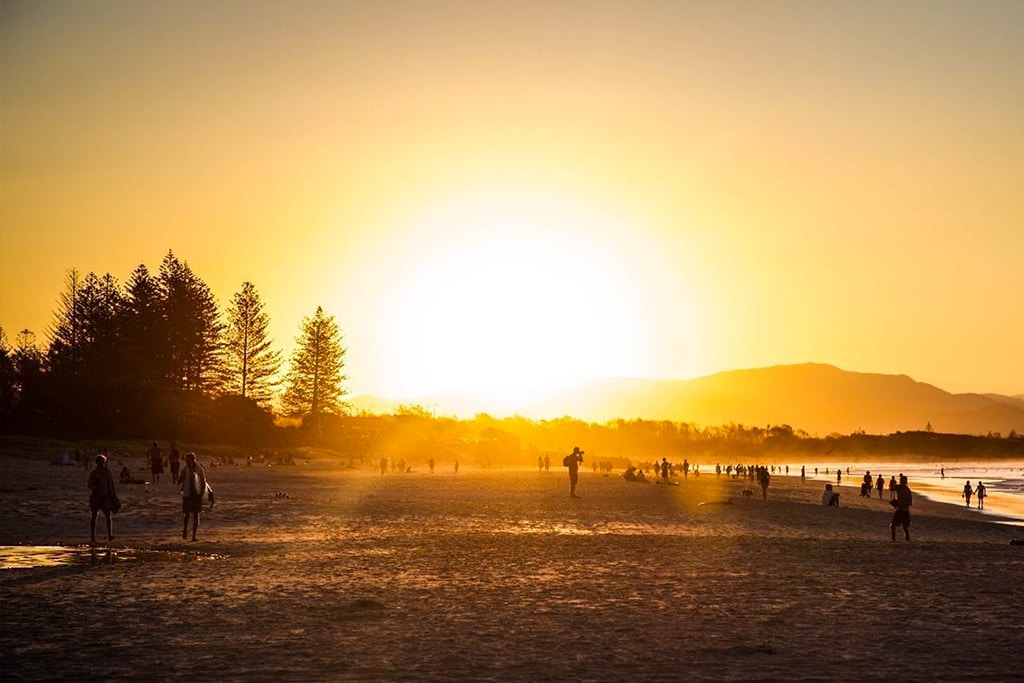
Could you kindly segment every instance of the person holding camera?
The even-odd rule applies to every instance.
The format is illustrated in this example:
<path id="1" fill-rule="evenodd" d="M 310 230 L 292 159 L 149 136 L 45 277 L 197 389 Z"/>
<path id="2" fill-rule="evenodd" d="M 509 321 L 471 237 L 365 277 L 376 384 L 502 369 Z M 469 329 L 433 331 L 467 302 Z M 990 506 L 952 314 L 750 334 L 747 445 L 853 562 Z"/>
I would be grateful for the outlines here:
<path id="1" fill-rule="evenodd" d="M 580 450 L 579 447 L 574 447 L 573 452 L 563 458 L 563 465 L 567 467 L 569 472 L 570 486 L 570 496 L 577 499 L 576 489 L 578 481 L 578 477 L 579 467 L 583 460 L 584 451 Z"/>

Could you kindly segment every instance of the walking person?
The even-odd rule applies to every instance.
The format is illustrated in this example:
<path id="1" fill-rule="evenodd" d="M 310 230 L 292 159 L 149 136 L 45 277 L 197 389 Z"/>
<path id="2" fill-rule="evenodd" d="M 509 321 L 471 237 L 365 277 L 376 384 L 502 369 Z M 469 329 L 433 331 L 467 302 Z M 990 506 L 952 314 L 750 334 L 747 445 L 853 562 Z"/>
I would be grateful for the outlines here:
<path id="1" fill-rule="evenodd" d="M 962 498 L 966 500 L 965 506 L 969 508 L 971 503 L 971 498 L 973 494 L 973 490 L 970 481 L 968 480 L 965 485 L 962 492 Z"/>
<path id="2" fill-rule="evenodd" d="M 767 467 L 762 466 L 757 469 L 757 479 L 762 491 L 763 500 L 767 498 L 767 492 L 769 485 L 771 476 Z"/>
<path id="3" fill-rule="evenodd" d="M 912 505 L 912 493 L 908 483 L 907 477 L 901 474 L 899 483 L 896 488 L 896 499 L 890 502 L 895 508 L 890 524 L 891 538 L 894 543 L 896 539 L 896 530 L 897 526 L 902 526 L 906 541 L 910 541 L 909 527 L 910 525 L 910 508 Z"/>
<path id="4" fill-rule="evenodd" d="M 584 451 L 580 450 L 579 447 L 574 447 L 573 452 L 563 458 L 563 465 L 568 468 L 570 484 L 570 496 L 577 499 L 576 489 L 578 481 L 578 477 L 579 465 L 582 464 Z"/>
<path id="5" fill-rule="evenodd" d="M 183 524 L 182 538 L 187 540 L 189 520 L 192 517 L 192 527 L 191 540 L 196 542 L 200 515 L 207 486 L 205 468 L 197 462 L 196 455 L 192 452 L 187 452 L 185 458 L 185 465 L 181 472 L 179 482 L 182 498 Z"/>
<path id="6" fill-rule="evenodd" d="M 983 483 L 980 480 L 977 486 L 976 493 L 978 500 L 978 504 L 977 506 L 979 510 L 984 509 L 984 501 L 987 496 L 987 490 Z"/>
<path id="7" fill-rule="evenodd" d="M 885 484 L 883 476 L 879 474 L 876 481 L 875 487 L 877 491 L 880 500 L 882 500 Z"/>
<path id="8" fill-rule="evenodd" d="M 152 446 L 147 452 L 147 457 L 150 464 L 150 469 L 154 484 L 159 484 L 160 476 L 163 472 L 163 452 L 158 446 L 157 442 L 153 440 Z"/>
<path id="9" fill-rule="evenodd" d="M 108 459 L 104 453 L 99 453 L 95 459 L 95 467 L 90 474 L 88 480 L 88 487 L 90 491 L 90 501 L 91 517 L 90 528 L 91 536 L 90 543 L 95 545 L 97 541 L 95 529 L 98 514 L 101 510 L 104 514 L 107 532 L 106 541 L 113 540 L 112 515 L 120 509 L 120 502 L 117 496 L 113 476 L 108 466 Z"/>
<path id="10" fill-rule="evenodd" d="M 168 463 L 173 482 L 178 482 L 180 467 L 180 454 L 175 442 L 172 442 L 168 457 Z"/>

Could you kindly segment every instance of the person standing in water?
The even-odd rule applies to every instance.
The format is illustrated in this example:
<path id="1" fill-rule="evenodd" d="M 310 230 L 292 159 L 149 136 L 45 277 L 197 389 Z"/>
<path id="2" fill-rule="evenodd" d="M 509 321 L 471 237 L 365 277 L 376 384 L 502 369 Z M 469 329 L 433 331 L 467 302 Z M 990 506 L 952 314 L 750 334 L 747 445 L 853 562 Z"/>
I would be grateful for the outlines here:
<path id="1" fill-rule="evenodd" d="M 563 464 L 568 468 L 570 484 L 570 496 L 577 499 L 576 489 L 578 482 L 578 477 L 579 465 L 582 464 L 584 451 L 580 450 L 579 447 L 574 447 L 573 452 L 563 458 Z"/>
<path id="2" fill-rule="evenodd" d="M 182 469 L 179 481 L 182 497 L 183 525 L 182 538 L 187 540 L 189 519 L 192 518 L 192 529 L 191 540 L 196 542 L 200 515 L 202 508 L 204 494 L 206 493 L 207 487 L 205 468 L 197 462 L 194 452 L 187 452 L 185 458 L 185 465 Z"/>

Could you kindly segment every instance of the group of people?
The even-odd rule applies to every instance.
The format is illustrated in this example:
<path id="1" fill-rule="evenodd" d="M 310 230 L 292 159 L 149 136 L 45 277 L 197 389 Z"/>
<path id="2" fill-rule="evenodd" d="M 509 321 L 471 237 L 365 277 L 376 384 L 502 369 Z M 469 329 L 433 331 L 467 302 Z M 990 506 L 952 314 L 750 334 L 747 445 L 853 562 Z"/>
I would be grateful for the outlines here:
<path id="1" fill-rule="evenodd" d="M 197 461 L 196 455 L 192 451 L 185 454 L 183 468 L 179 457 L 169 458 L 172 474 L 181 491 L 183 520 L 182 539 L 189 539 L 189 524 L 191 520 L 191 540 L 196 542 L 199 525 L 199 519 L 204 499 L 208 499 L 212 507 L 214 500 L 214 494 L 207 478 L 205 467 Z M 109 467 L 109 457 L 104 449 L 95 457 L 95 468 L 91 471 L 87 482 L 90 493 L 89 501 L 91 513 L 90 532 L 90 543 L 96 544 L 96 523 L 100 512 L 104 514 L 108 542 L 113 539 L 113 515 L 119 511 L 121 504 L 117 494 L 113 475 Z M 163 453 L 154 441 L 147 455 L 154 478 L 154 483 L 158 483 L 164 462 Z M 135 483 L 126 467 L 121 470 L 121 483 Z M 171 456 L 177 456 L 177 448 L 172 443 Z"/>
<path id="2" fill-rule="evenodd" d="M 886 484 L 883 476 L 879 474 L 876 479 L 873 479 L 870 471 L 866 471 L 861 483 L 860 493 L 861 497 L 870 497 L 873 490 L 877 491 L 878 499 L 882 500 Z M 892 499 L 897 485 L 895 478 L 890 481 L 890 499 Z"/>
<path id="3" fill-rule="evenodd" d="M 964 498 L 966 507 L 970 507 L 972 496 L 977 496 L 977 509 L 984 509 L 984 501 L 987 496 L 987 490 L 982 481 L 979 481 L 976 489 L 972 489 L 972 485 L 969 479 L 965 485 L 962 492 L 962 498 Z"/>
<path id="4" fill-rule="evenodd" d="M 908 477 L 901 473 L 898 482 L 894 475 L 890 480 L 889 486 L 890 492 L 890 503 L 894 510 L 889 526 L 892 541 L 896 541 L 896 532 L 898 528 L 902 528 L 906 540 L 909 541 L 910 513 L 913 496 L 909 486 Z M 885 479 L 880 473 L 875 480 L 868 470 L 863 477 L 859 493 L 863 497 L 870 497 L 872 490 L 876 490 L 881 501 L 885 487 Z M 834 488 L 832 483 L 826 483 L 822 495 L 822 506 L 839 507 L 841 494 Z M 841 484 L 841 471 L 837 469 L 837 484 Z"/>

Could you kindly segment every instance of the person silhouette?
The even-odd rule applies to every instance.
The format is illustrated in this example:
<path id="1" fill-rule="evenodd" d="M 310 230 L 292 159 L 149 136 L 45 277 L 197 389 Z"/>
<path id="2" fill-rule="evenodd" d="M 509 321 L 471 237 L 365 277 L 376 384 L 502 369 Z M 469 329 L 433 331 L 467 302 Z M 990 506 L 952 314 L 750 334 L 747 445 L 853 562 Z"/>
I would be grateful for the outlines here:
<path id="1" fill-rule="evenodd" d="M 826 483 L 822 495 L 822 506 L 830 506 L 839 507 L 839 502 L 840 494 L 834 492 L 833 487 L 831 483 Z"/>
<path id="2" fill-rule="evenodd" d="M 901 474 L 899 483 L 896 488 L 896 499 L 890 503 L 896 508 L 893 514 L 890 524 L 891 538 L 894 543 L 896 539 L 896 530 L 897 526 L 902 526 L 906 541 L 910 541 L 909 529 L 910 523 L 910 508 L 912 505 L 912 493 L 908 483 L 907 477 Z"/>
<path id="3" fill-rule="evenodd" d="M 96 537 L 95 528 L 98 514 L 101 510 L 104 514 L 107 533 L 107 541 L 113 540 L 112 515 L 120 506 L 116 493 L 113 475 L 107 465 L 108 458 L 101 452 L 95 459 L 95 467 L 90 473 L 87 484 L 90 491 L 89 499 L 91 514 L 90 530 L 91 534 L 90 544 L 96 545 Z"/>
<path id="4" fill-rule="evenodd" d="M 202 508 L 203 498 L 207 490 L 207 483 L 205 469 L 197 460 L 193 451 L 185 454 L 185 466 L 181 469 L 179 481 L 182 497 L 183 525 L 182 539 L 188 538 L 188 525 L 190 517 L 192 518 L 192 529 L 191 540 L 196 542 L 200 515 Z"/>
<path id="5" fill-rule="evenodd" d="M 177 481 L 180 470 L 180 453 L 176 445 L 176 442 L 172 442 L 169 452 L 167 461 L 172 478 L 173 481 Z"/>
<path id="6" fill-rule="evenodd" d="M 963 489 L 962 496 L 965 499 L 966 503 L 965 502 L 966 507 L 970 507 L 971 502 L 971 498 L 973 494 L 973 490 L 970 481 L 968 480 L 965 485 Z"/>
<path id="7" fill-rule="evenodd" d="M 160 476 L 163 472 L 163 452 L 159 447 L 157 442 L 153 440 L 152 446 L 147 452 L 147 457 L 149 461 L 152 478 L 154 484 L 159 484 Z"/>
<path id="8" fill-rule="evenodd" d="M 987 490 L 983 483 L 980 480 L 977 486 L 976 493 L 978 500 L 978 509 L 984 509 L 984 501 L 987 496 Z"/>
<path id="9" fill-rule="evenodd" d="M 579 447 L 574 447 L 573 452 L 563 458 L 563 463 L 568 469 L 570 484 L 570 496 L 574 498 L 580 497 L 576 493 L 576 489 L 578 482 L 579 465 L 582 463 L 584 451 L 580 450 Z"/>
<path id="10" fill-rule="evenodd" d="M 667 458 L 663 457 L 660 467 L 661 478 L 664 483 L 669 483 L 670 466 L 667 460 Z"/>

